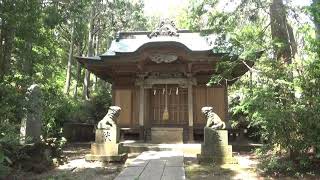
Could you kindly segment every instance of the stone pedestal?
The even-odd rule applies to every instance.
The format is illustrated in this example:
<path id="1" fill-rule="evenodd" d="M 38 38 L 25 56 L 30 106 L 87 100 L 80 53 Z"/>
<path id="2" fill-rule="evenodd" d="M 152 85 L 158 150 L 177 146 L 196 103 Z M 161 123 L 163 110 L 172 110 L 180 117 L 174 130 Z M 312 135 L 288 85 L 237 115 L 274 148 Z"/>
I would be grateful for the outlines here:
<path id="1" fill-rule="evenodd" d="M 154 143 L 168 143 L 182 144 L 183 142 L 183 128 L 172 128 L 158 127 L 155 127 L 151 128 L 151 142 Z"/>
<path id="2" fill-rule="evenodd" d="M 127 157 L 127 153 L 121 153 L 122 148 L 122 144 L 119 143 L 119 130 L 116 128 L 117 129 L 111 128 L 107 129 L 97 129 L 96 132 L 95 143 L 91 143 L 91 154 L 86 155 L 85 158 L 88 161 L 106 161 L 110 162 L 121 161 L 119 162 L 125 161 Z"/>
<path id="3" fill-rule="evenodd" d="M 41 134 L 43 114 L 43 100 L 41 90 L 39 86 L 35 84 L 30 86 L 27 90 L 25 98 L 24 107 L 23 109 L 24 115 L 21 122 L 20 133 L 20 144 L 22 144 L 37 143 L 41 141 L 41 137 L 40 139 Z"/>
<path id="4" fill-rule="evenodd" d="M 237 163 L 236 159 L 232 156 L 232 146 L 228 144 L 228 131 L 226 130 L 217 130 L 207 127 L 205 127 L 204 132 L 204 142 L 201 147 L 201 154 L 198 154 L 197 156 L 199 163 L 213 163 L 211 162 L 218 164 L 230 164 Z"/>

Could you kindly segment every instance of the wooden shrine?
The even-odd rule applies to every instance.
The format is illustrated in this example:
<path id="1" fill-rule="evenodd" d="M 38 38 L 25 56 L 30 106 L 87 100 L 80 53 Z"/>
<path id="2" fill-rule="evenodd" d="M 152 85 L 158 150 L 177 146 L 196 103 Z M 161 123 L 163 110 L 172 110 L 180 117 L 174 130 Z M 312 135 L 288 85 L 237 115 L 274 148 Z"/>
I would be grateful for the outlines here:
<path id="1" fill-rule="evenodd" d="M 211 76 L 216 74 L 215 69 L 216 64 L 227 54 L 221 53 L 214 53 L 212 49 L 214 45 L 214 35 L 206 36 L 201 36 L 200 33 L 196 33 L 185 30 L 178 30 L 172 21 L 163 21 L 155 31 L 151 32 L 120 32 L 115 39 L 106 53 L 95 57 L 78 57 L 78 61 L 86 68 L 100 78 L 109 82 L 112 84 L 113 105 L 121 107 L 122 110 L 117 122 L 120 128 L 126 128 L 139 133 L 142 140 L 150 140 L 152 128 L 177 128 L 182 131 L 183 142 L 192 141 L 195 133 L 202 133 L 206 120 L 200 109 L 205 106 L 213 106 L 216 112 L 223 121 L 227 121 L 228 106 L 227 99 L 227 82 L 221 82 L 221 85 L 210 87 L 206 86 Z M 246 66 L 238 65 L 240 66 L 233 73 L 235 78 L 243 74 L 248 70 Z"/>

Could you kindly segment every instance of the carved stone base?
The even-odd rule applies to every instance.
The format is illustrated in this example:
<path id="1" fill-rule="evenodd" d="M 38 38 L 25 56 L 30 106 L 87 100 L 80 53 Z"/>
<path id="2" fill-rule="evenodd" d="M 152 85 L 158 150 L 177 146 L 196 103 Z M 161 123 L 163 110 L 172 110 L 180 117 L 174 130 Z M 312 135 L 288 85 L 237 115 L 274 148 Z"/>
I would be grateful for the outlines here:
<path id="1" fill-rule="evenodd" d="M 119 154 L 121 146 L 120 144 L 106 143 L 92 143 L 91 146 L 91 154 L 96 155 L 115 155 Z"/>
<path id="2" fill-rule="evenodd" d="M 123 148 L 122 145 L 123 144 L 115 143 L 92 143 L 91 146 L 91 154 L 86 155 L 85 158 L 87 161 L 91 161 L 95 160 L 100 161 L 119 161 L 121 162 L 126 159 L 127 155 L 127 153 L 121 153 Z"/>

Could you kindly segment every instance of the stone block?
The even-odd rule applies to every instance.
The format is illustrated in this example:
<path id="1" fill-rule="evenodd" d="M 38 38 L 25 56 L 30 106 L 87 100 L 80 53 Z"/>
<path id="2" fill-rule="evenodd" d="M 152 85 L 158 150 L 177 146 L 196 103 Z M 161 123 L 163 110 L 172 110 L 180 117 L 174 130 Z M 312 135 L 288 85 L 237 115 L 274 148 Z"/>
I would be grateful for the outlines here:
<path id="1" fill-rule="evenodd" d="M 185 171 L 183 166 L 177 167 L 170 167 L 166 166 L 163 173 L 161 180 L 182 180 L 186 179 L 185 175 Z"/>
<path id="2" fill-rule="evenodd" d="M 92 143 L 91 146 L 91 154 L 94 155 L 107 155 L 111 156 L 116 155 L 120 153 L 121 144 L 107 143 Z"/>
<path id="3" fill-rule="evenodd" d="M 124 154 L 115 155 L 111 156 L 107 155 L 95 155 L 89 154 L 85 155 L 85 160 L 88 161 L 94 161 L 111 162 L 124 162 L 127 158 L 127 153 L 122 153 Z"/>
<path id="4" fill-rule="evenodd" d="M 127 157 L 127 153 L 122 153 L 121 155 L 122 149 L 122 144 L 108 143 L 92 143 L 91 146 L 91 154 L 86 155 L 85 158 L 88 161 L 96 161 L 119 162 L 123 162 L 125 161 Z"/>
<path id="5" fill-rule="evenodd" d="M 211 128 L 207 127 L 205 127 L 204 130 L 204 144 L 210 146 L 223 146 L 228 145 L 228 131 L 226 130 L 215 130 Z"/>
<path id="6" fill-rule="evenodd" d="M 139 180 L 150 180 L 152 179 L 157 180 L 161 180 L 161 179 L 165 165 L 165 161 L 157 160 L 150 160 L 148 165 L 146 166 L 144 170 L 139 177 Z"/>
<path id="7" fill-rule="evenodd" d="M 41 131 L 43 115 L 43 99 L 40 87 L 36 84 L 32 84 L 27 90 L 25 97 L 24 105 L 23 110 L 23 117 L 21 122 L 20 133 L 20 143 L 22 144 L 31 143 L 35 143 L 40 142 L 41 138 L 40 138 L 42 131 Z"/>
<path id="8" fill-rule="evenodd" d="M 202 145 L 201 150 L 201 154 L 216 155 L 221 155 L 232 154 L 232 147 L 231 145 L 221 146 L 210 146 Z"/>
<path id="9" fill-rule="evenodd" d="M 219 164 L 230 163 L 237 163 L 236 159 L 232 156 L 232 146 L 228 144 L 228 134 L 227 130 L 217 130 L 210 128 L 206 127 L 204 130 L 204 142 L 201 147 L 201 154 L 197 154 L 198 162 L 201 163 L 215 163 Z"/>
<path id="10" fill-rule="evenodd" d="M 119 141 L 119 132 L 121 131 L 117 130 L 117 131 L 111 128 L 107 128 L 109 129 L 97 129 L 96 132 L 95 138 L 95 142 L 100 143 L 118 143 Z"/>
<path id="11" fill-rule="evenodd" d="M 144 169 L 144 167 L 128 167 L 126 168 L 118 175 L 116 179 L 117 179 L 121 177 L 123 178 L 126 177 L 136 177 L 132 179 L 138 178 Z"/>
<path id="12" fill-rule="evenodd" d="M 152 143 L 171 143 L 182 144 L 183 142 L 183 128 L 151 128 L 151 139 Z"/>

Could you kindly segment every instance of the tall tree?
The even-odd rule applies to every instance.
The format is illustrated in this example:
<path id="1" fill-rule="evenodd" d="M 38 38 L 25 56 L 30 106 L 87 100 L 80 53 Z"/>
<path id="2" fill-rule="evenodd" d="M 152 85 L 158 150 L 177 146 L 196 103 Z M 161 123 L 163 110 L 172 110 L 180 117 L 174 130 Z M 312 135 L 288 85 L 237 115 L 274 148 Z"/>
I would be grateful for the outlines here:
<path id="1" fill-rule="evenodd" d="M 67 94 L 69 93 L 70 87 L 71 78 L 72 62 L 73 58 L 74 44 L 75 28 L 75 24 L 73 21 L 71 27 L 72 27 L 71 31 L 71 35 L 70 39 L 71 38 L 69 51 L 67 67 L 66 78 L 66 80 L 64 89 L 64 93 Z"/>
<path id="2" fill-rule="evenodd" d="M 293 57 L 296 51 L 296 44 L 295 39 L 293 35 L 293 31 L 287 20 L 287 15 L 285 7 L 282 0 L 273 0 L 270 6 L 270 12 L 271 30 L 272 38 L 274 42 L 274 44 L 275 56 L 277 60 L 282 61 L 288 64 L 291 64 L 292 60 Z"/>
<path id="3" fill-rule="evenodd" d="M 320 0 L 313 0 L 312 9 L 312 13 L 314 21 L 314 22 L 316 29 L 317 35 L 317 39 L 320 39 Z"/>
<path id="4" fill-rule="evenodd" d="M 96 9 L 99 1 L 95 0 L 94 1 L 92 4 L 90 12 L 90 18 L 88 36 L 88 57 L 92 57 L 94 54 L 94 37 L 95 31 L 94 33 L 95 27 L 95 19 L 96 19 L 98 14 Z M 83 97 L 87 100 L 89 100 L 90 97 L 89 96 L 90 78 L 90 74 L 89 70 L 86 69 L 85 72 L 83 88 Z"/>
<path id="5" fill-rule="evenodd" d="M 90 15 L 89 21 L 88 44 L 88 56 L 93 56 L 95 52 L 95 48 L 98 47 L 93 44 L 104 44 L 105 46 L 99 49 L 100 52 L 105 51 L 109 47 L 110 43 L 113 39 L 118 31 L 133 30 L 146 30 L 146 20 L 143 14 L 143 5 L 142 1 L 132 2 L 127 0 L 123 0 L 107 1 L 94 0 L 91 10 Z M 86 70 L 85 74 L 83 90 L 83 96 L 86 100 L 89 98 L 90 78 L 90 72 Z M 93 37 L 98 36 L 98 39 Z M 96 43 L 94 39 L 98 40 Z M 102 33 L 99 35 L 100 31 Z"/>
<path id="6" fill-rule="evenodd" d="M 2 0 L 4 1 L 0 1 L 0 49 L 0 81 L 2 80 L 4 75 L 8 73 L 10 68 L 12 51 L 14 47 L 15 25 L 16 27 L 15 20 L 16 10 L 12 1 L 8 0 Z"/>

